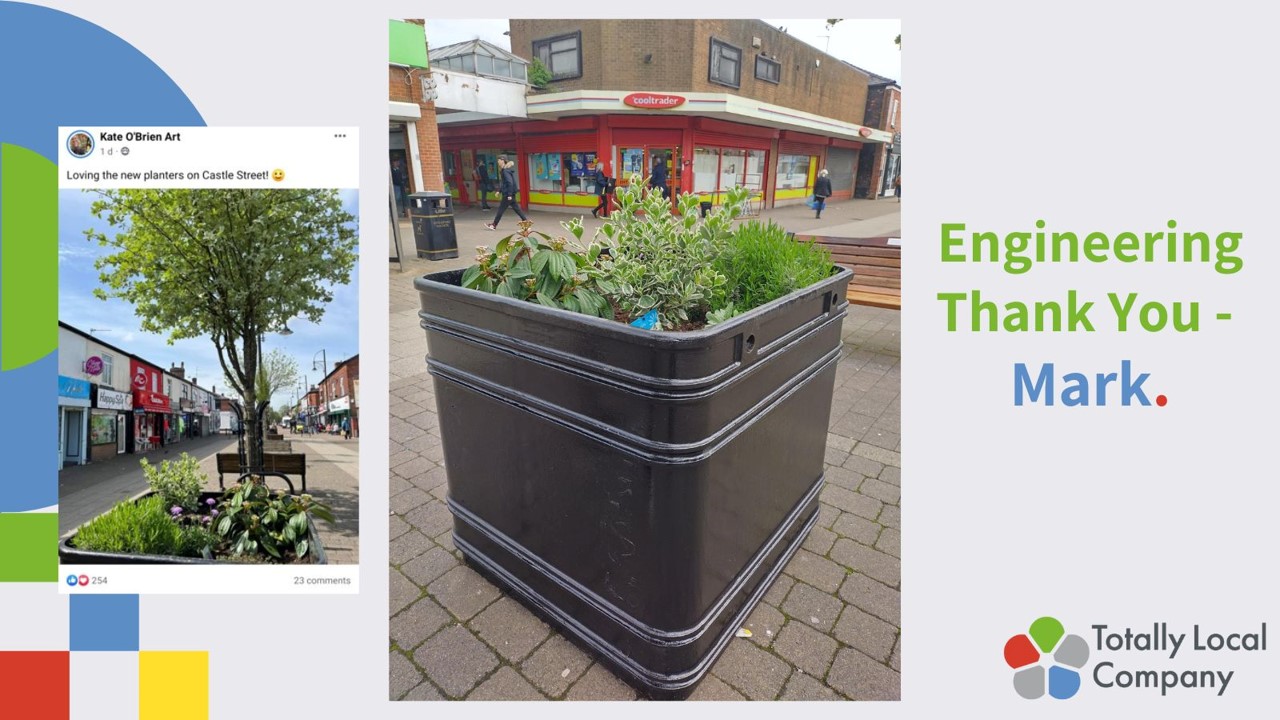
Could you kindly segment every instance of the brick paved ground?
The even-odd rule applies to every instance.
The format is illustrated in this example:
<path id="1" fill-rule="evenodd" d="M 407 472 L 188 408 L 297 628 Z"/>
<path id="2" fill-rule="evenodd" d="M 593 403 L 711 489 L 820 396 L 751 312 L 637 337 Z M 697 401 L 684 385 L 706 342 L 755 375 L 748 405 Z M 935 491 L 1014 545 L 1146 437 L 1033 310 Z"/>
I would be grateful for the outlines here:
<path id="1" fill-rule="evenodd" d="M 752 638 L 735 638 L 691 698 L 697 700 L 781 699 L 785 700 L 898 699 L 900 690 L 900 414 L 899 313 L 893 311 L 852 306 L 843 328 L 843 354 L 838 367 L 826 450 L 827 478 L 818 525 L 749 619 Z M 391 271 L 391 339 L 390 698 L 394 700 L 489 699 L 630 700 L 637 694 L 595 658 L 577 647 L 464 564 L 451 542 L 452 520 L 444 502 L 447 490 L 432 380 L 425 367 L 426 336 L 418 324 L 414 275 L 470 264 L 470 247 L 508 233 L 480 235 L 469 230 L 460 238 L 461 258 L 448 264 L 406 260 L 406 272 Z"/>

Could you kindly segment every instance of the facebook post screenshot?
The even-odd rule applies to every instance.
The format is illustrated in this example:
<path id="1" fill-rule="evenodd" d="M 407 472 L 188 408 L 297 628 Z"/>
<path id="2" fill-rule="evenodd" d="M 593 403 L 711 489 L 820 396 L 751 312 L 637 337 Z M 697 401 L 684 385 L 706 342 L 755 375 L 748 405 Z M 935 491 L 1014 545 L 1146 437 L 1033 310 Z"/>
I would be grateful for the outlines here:
<path id="1" fill-rule="evenodd" d="M 64 127 L 59 130 L 58 349 L 59 585 L 62 593 L 337 594 L 358 593 L 359 528 L 358 137 L 355 128 Z"/>

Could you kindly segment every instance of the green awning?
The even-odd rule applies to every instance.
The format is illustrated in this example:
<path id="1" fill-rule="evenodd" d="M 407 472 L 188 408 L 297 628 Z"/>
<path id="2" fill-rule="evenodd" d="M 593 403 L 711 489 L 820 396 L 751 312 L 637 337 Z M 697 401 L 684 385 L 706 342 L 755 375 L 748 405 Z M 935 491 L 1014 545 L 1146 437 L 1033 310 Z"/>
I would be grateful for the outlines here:
<path id="1" fill-rule="evenodd" d="M 394 20 L 389 20 L 389 62 L 395 64 L 423 68 L 429 67 L 428 62 L 425 33 L 425 29 L 422 25 Z"/>

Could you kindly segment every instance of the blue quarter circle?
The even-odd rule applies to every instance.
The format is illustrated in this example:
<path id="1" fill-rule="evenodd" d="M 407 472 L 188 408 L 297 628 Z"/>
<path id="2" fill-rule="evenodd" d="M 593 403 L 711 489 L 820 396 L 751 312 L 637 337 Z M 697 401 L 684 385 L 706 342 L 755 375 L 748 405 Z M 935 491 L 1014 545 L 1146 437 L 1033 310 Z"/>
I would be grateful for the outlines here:
<path id="1" fill-rule="evenodd" d="M 56 163 L 58 147 L 57 127 L 61 125 L 101 125 L 204 126 L 203 118 L 186 95 L 165 72 L 141 52 L 116 35 L 85 20 L 60 11 L 22 3 L 0 2 L 0 121 L 0 141 L 29 149 Z"/>

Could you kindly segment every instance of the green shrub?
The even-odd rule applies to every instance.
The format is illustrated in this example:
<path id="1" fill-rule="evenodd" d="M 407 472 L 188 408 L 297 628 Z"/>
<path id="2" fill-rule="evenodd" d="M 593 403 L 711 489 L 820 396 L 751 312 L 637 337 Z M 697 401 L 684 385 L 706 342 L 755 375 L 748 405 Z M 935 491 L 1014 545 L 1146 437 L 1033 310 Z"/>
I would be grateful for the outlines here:
<path id="1" fill-rule="evenodd" d="M 530 83 L 535 89 L 545 89 L 551 81 L 553 76 L 547 67 L 542 63 L 540 59 L 534 58 L 529 66 L 527 76 Z"/>
<path id="2" fill-rule="evenodd" d="M 786 230 L 770 221 L 766 224 L 753 220 L 742 224 L 734 231 L 715 263 L 716 269 L 725 276 L 730 291 L 727 305 L 708 320 L 722 321 L 825 279 L 831 274 L 832 264 L 830 253 L 824 248 L 811 242 L 798 242 L 789 237 Z"/>
<path id="3" fill-rule="evenodd" d="M 149 486 L 160 497 L 165 508 L 179 506 L 186 510 L 194 510 L 198 507 L 200 493 L 207 482 L 207 475 L 201 471 L 197 459 L 183 452 L 178 460 L 164 461 L 157 467 L 152 465 L 144 458 L 140 462 Z"/>
<path id="4" fill-rule="evenodd" d="M 162 498 L 154 495 L 135 501 L 124 501 L 116 504 L 112 509 L 81 527 L 74 537 L 73 544 L 79 549 L 102 552 L 172 555 L 178 554 L 184 530 L 172 519 Z"/>
<path id="5" fill-rule="evenodd" d="M 603 260 L 596 274 L 598 287 L 632 318 L 656 308 L 663 329 L 673 329 L 685 324 L 705 321 L 709 313 L 727 303 L 729 286 L 727 279 L 716 267 L 716 259 L 723 251 L 749 192 L 742 187 L 729 191 L 727 202 L 703 220 L 699 218 L 698 197 L 690 193 L 679 197 L 680 215 L 672 215 L 672 204 L 658 192 L 648 190 L 640 176 L 632 175 L 628 186 L 617 190 L 618 207 L 600 229 L 610 244 L 610 258 Z"/>
<path id="6" fill-rule="evenodd" d="M 218 536 L 231 544 L 231 555 L 236 556 L 260 554 L 282 561 L 288 561 L 290 553 L 299 560 L 306 557 L 310 550 L 308 522 L 312 516 L 334 523 L 334 517 L 328 507 L 313 500 L 310 495 L 293 496 L 273 492 L 264 485 L 246 482 L 228 490 L 219 506 L 220 513 L 214 524 Z"/>
<path id="7" fill-rule="evenodd" d="M 613 318 L 613 311 L 607 300 L 597 291 L 596 279 L 587 272 L 596 262 L 603 248 L 594 242 L 583 248 L 572 245 L 564 238 L 554 238 L 544 233 L 531 230 L 532 222 L 521 221 L 518 233 L 501 239 L 492 252 L 485 246 L 477 247 L 477 263 L 465 271 L 460 282 L 463 287 L 605 318 Z M 583 231 L 581 218 L 560 224 L 580 242 Z"/>

